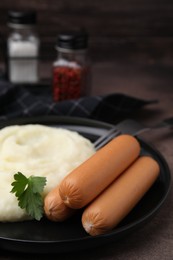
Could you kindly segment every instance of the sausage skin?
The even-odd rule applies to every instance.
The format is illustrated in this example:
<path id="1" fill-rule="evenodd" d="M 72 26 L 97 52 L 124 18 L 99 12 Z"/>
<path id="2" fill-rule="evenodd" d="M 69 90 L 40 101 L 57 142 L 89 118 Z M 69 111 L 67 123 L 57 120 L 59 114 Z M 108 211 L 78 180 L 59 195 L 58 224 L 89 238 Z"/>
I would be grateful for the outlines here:
<path id="1" fill-rule="evenodd" d="M 102 148 L 96 152 L 96 153 L 65 177 L 60 184 L 59 189 L 60 195 L 65 204 L 69 207 L 76 209 L 81 208 L 85 206 L 93 200 L 99 194 L 112 182 L 139 156 L 140 152 L 140 145 L 136 138 L 132 136 L 128 135 L 122 135 L 115 138 Z"/>
<path id="2" fill-rule="evenodd" d="M 143 196 L 149 189 L 155 181 L 159 174 L 160 169 L 158 164 L 155 160 L 148 156 L 144 156 L 139 158 L 116 180 L 97 197 L 91 204 L 87 206 L 82 215 L 82 224 L 87 233 L 93 236 L 105 233 L 115 227 L 133 208 L 139 201 Z"/>
<path id="3" fill-rule="evenodd" d="M 75 210 L 72 209 L 66 206 L 62 200 L 59 194 L 59 190 L 58 187 L 56 187 L 49 192 L 44 199 L 44 211 L 45 215 L 49 220 L 57 222 L 61 222 L 67 219 L 73 215 L 75 211 Z"/>

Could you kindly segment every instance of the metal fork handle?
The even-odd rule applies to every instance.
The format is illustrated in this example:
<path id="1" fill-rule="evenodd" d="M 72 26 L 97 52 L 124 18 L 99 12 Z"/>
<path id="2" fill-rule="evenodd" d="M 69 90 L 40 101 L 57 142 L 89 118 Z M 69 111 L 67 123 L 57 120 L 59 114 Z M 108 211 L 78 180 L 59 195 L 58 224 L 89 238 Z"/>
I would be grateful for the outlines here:
<path id="1" fill-rule="evenodd" d="M 148 127 L 145 126 L 132 119 L 127 119 L 122 121 L 114 126 L 106 133 L 98 138 L 95 142 L 94 145 L 96 150 L 100 149 L 101 147 L 107 143 L 112 139 L 117 136 L 121 134 L 130 134 L 134 136 L 136 136 L 142 133 L 151 129 L 153 129 L 165 127 L 173 127 L 173 117 L 166 119 L 159 123 L 154 126 Z"/>
<path id="2" fill-rule="evenodd" d="M 114 133 L 118 132 L 117 126 L 113 126 L 115 127 L 110 128 L 106 133 L 97 139 L 94 143 L 95 147 L 99 145 L 100 143 L 101 142 L 108 138 L 110 136 L 114 135 Z"/>
<path id="3" fill-rule="evenodd" d="M 94 144 L 96 150 L 98 150 L 103 146 L 109 142 L 111 140 L 117 136 L 121 134 L 121 132 L 114 127 L 114 131 L 113 129 L 110 129 L 103 137 L 102 135 L 99 139 L 98 138 Z"/>
<path id="4" fill-rule="evenodd" d="M 127 120 L 124 120 L 114 126 L 108 131 L 103 135 L 98 138 L 94 143 L 95 149 L 97 150 L 99 149 L 107 143 L 112 139 L 121 134 L 127 134 L 136 135 L 147 130 L 149 130 L 149 128 L 145 126 L 143 126 L 137 122 L 133 120 L 129 119 L 125 119 Z"/>

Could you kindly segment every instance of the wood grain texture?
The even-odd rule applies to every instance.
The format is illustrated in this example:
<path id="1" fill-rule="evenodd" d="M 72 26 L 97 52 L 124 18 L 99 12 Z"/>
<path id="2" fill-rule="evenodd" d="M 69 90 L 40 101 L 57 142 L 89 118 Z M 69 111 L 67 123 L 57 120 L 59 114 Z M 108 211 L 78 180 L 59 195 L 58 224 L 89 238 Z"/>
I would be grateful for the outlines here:
<path id="1" fill-rule="evenodd" d="M 0 2 L 0 22 L 1 46 L 2 46 L 8 33 L 6 24 L 7 18 L 7 11 L 10 9 L 36 9 L 38 16 L 38 30 L 41 40 L 41 58 L 48 60 L 54 59 L 56 54 L 54 47 L 57 35 L 61 29 L 68 27 L 76 27 L 81 26 L 87 28 L 90 38 L 90 51 L 93 59 L 114 59 L 118 57 L 138 59 L 151 57 L 151 59 L 158 59 L 173 58 L 173 4 L 172 0 L 116 0 L 118 1 L 110 0 L 94 0 L 81 1 L 59 0 L 60 1 L 52 0 L 36 0 L 25 1 L 19 0 L 7 0 Z M 0 55 L 2 59 L 2 52 Z"/>

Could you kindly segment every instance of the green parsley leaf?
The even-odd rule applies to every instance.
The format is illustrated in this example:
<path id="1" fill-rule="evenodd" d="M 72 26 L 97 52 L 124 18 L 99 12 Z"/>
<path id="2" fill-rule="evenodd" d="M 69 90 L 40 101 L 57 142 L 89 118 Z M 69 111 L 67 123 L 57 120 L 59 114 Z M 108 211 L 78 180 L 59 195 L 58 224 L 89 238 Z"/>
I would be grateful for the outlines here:
<path id="1" fill-rule="evenodd" d="M 23 209 L 25 209 L 28 215 L 37 220 L 41 219 L 43 215 L 43 199 L 41 194 L 43 191 L 44 187 L 46 184 L 46 179 L 45 177 L 31 176 L 28 178 L 20 172 L 19 172 L 15 174 L 14 175 L 14 179 L 15 181 L 11 184 L 13 187 L 11 191 L 13 193 L 14 193 L 18 200 L 18 205 Z"/>
<path id="2" fill-rule="evenodd" d="M 22 173 L 18 172 L 18 173 L 14 175 L 14 179 L 15 181 L 11 184 L 13 187 L 14 188 L 10 191 L 13 193 L 16 193 L 16 197 L 19 198 L 20 196 L 24 191 L 28 183 L 28 180 Z"/>

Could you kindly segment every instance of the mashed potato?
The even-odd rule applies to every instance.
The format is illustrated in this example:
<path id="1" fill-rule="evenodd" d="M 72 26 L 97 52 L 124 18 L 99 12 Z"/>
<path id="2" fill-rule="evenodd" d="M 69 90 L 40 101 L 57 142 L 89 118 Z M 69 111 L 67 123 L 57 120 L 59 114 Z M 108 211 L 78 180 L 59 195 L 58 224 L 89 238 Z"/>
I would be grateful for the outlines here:
<path id="1" fill-rule="evenodd" d="M 19 208 L 17 199 L 14 194 L 10 193 L 12 188 L 11 184 L 14 180 L 12 176 L 19 171 L 29 177 L 30 175 L 43 176 L 48 180 L 44 190 L 44 196 L 61 181 L 68 173 L 92 155 L 95 151 L 91 142 L 76 132 L 59 128 L 54 128 L 46 126 L 29 124 L 21 126 L 18 125 L 6 127 L 0 130 L 0 206 L 0 221 L 20 221 L 28 218 L 25 213 L 25 211 Z"/>

